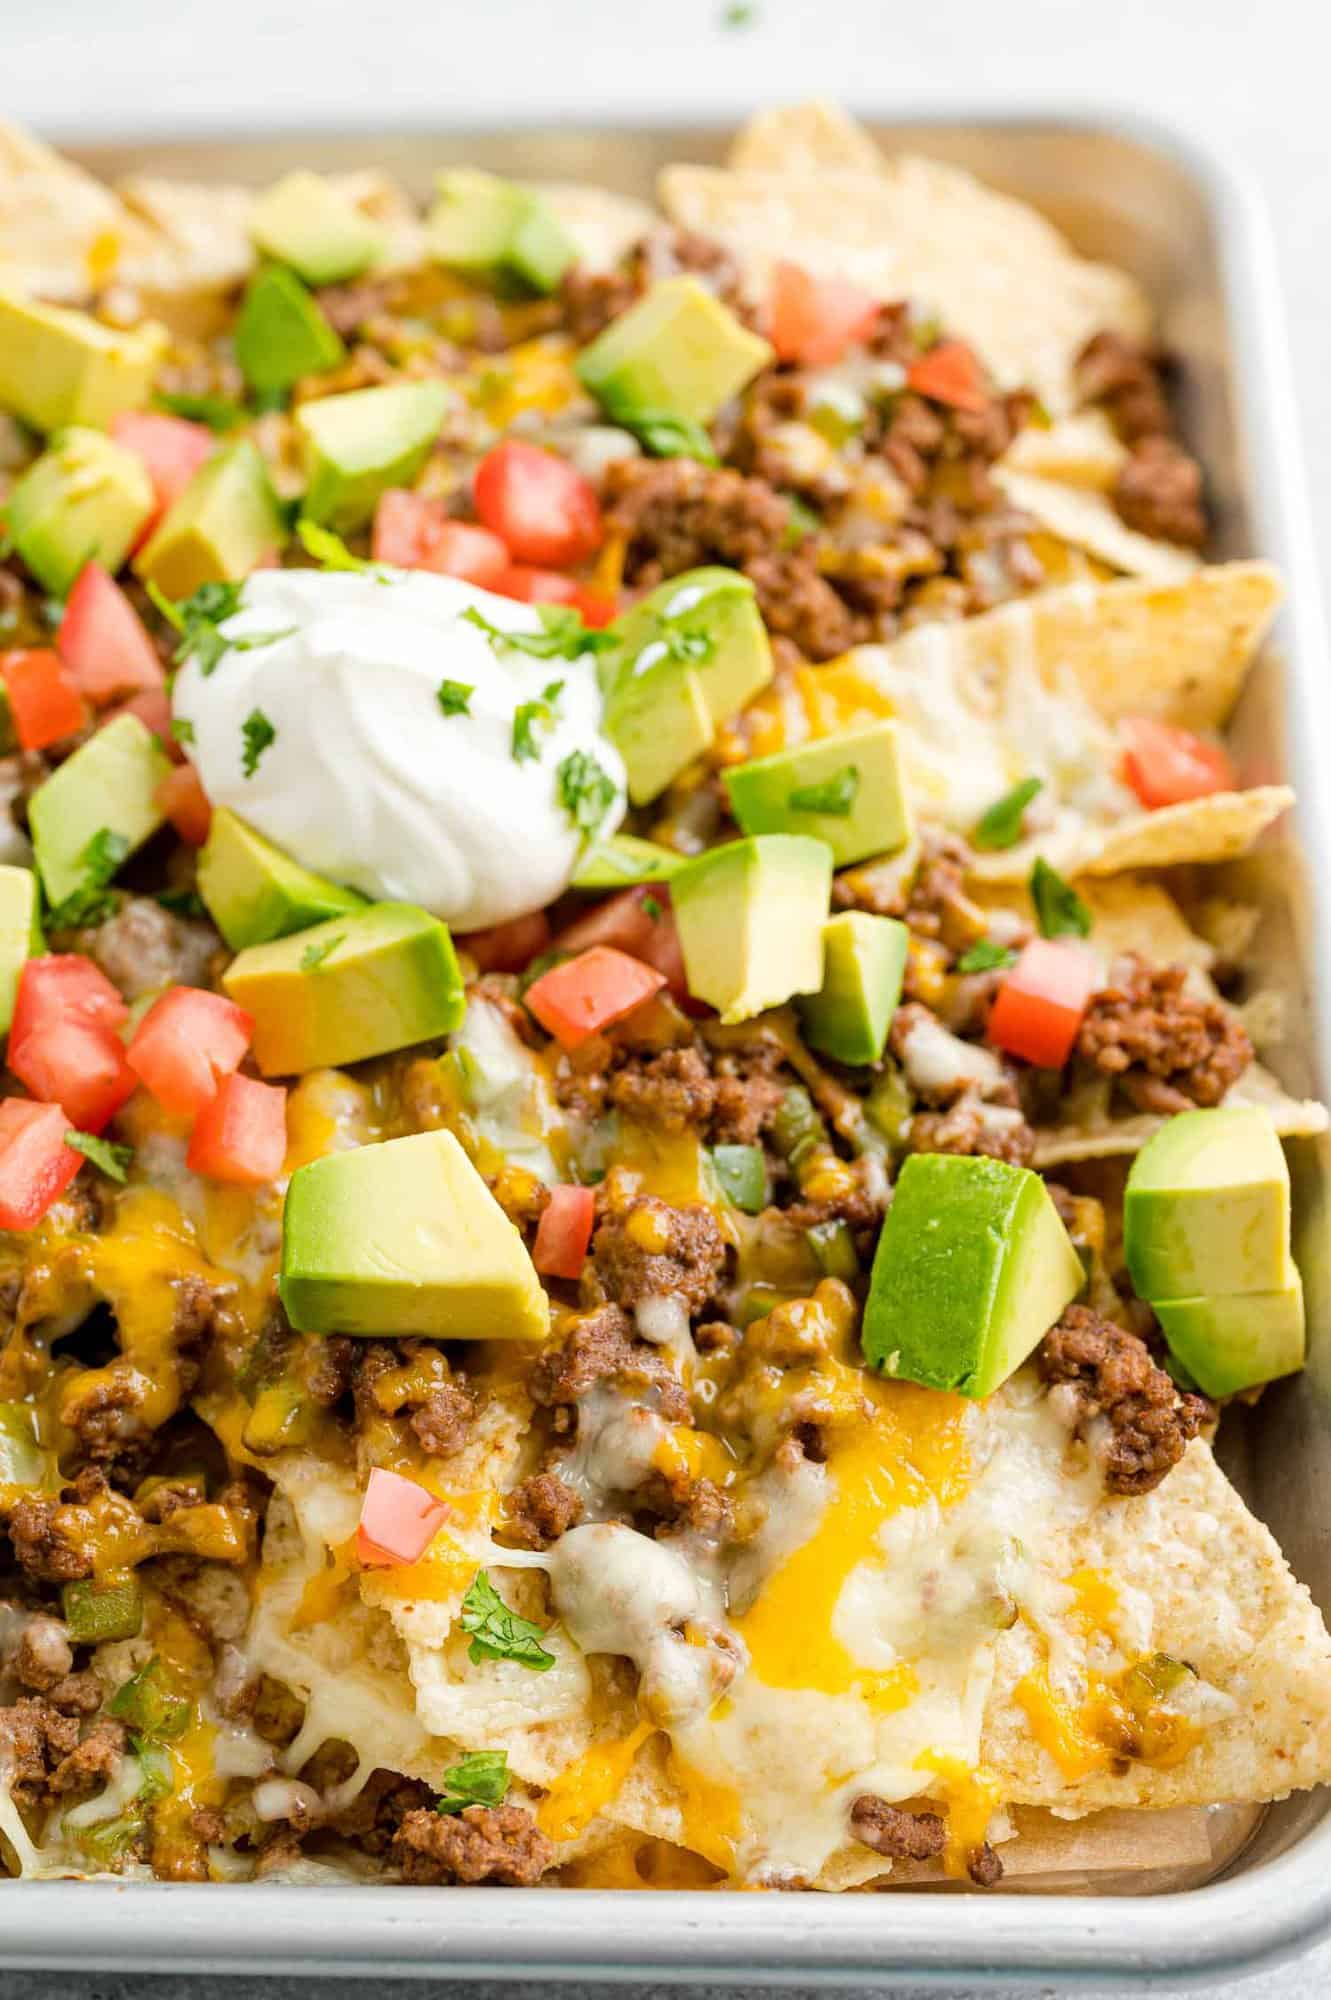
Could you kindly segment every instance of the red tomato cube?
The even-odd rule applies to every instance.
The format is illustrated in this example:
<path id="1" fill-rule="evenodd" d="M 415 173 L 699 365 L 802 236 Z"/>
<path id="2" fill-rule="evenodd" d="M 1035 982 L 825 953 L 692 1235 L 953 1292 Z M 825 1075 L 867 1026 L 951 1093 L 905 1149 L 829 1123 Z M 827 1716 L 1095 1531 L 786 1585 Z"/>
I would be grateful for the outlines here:
<path id="1" fill-rule="evenodd" d="M 524 970 L 531 961 L 547 949 L 550 939 L 550 926 L 544 911 L 538 911 L 489 928 L 459 935 L 455 939 L 456 945 L 470 955 L 482 972 L 495 971 L 515 972 Z"/>
<path id="2" fill-rule="evenodd" d="M 769 306 L 769 335 L 779 357 L 784 361 L 820 367 L 836 362 L 850 345 L 867 337 L 879 314 L 879 301 L 858 287 L 837 278 L 818 278 L 797 264 L 782 261 L 773 268 Z"/>
<path id="3" fill-rule="evenodd" d="M 582 561 L 600 546 L 603 534 L 600 508 L 594 488 L 570 463 L 535 445 L 510 437 L 492 449 L 476 469 L 473 486 L 477 514 L 484 525 L 501 538 L 517 562 L 562 567 Z"/>
<path id="4" fill-rule="evenodd" d="M 978 413 L 984 409 L 988 400 L 977 360 L 970 348 L 962 341 L 949 340 L 940 342 L 912 363 L 907 373 L 907 385 L 918 394 L 966 412 Z"/>
<path id="5" fill-rule="evenodd" d="M 198 1113 L 185 1162 L 191 1170 L 209 1178 L 238 1185 L 256 1186 L 275 1180 L 282 1172 L 286 1151 L 286 1090 L 236 1073 L 225 1076 L 211 1101 Z"/>
<path id="6" fill-rule="evenodd" d="M 61 656 L 85 696 L 97 707 L 132 692 L 164 688 L 165 672 L 151 637 L 127 596 L 104 569 L 94 562 L 85 563 L 68 597 L 56 641 Z"/>
<path id="7" fill-rule="evenodd" d="M 37 1100 L 61 1106 L 70 1125 L 89 1133 L 99 1133 L 132 1094 L 139 1081 L 127 1062 L 124 1047 L 114 1031 L 69 1018 L 53 1019 L 38 1024 L 15 1046 L 11 1040 L 8 1065 Z"/>
<path id="8" fill-rule="evenodd" d="M 207 840 L 211 824 L 212 810 L 195 767 L 187 762 L 182 764 L 161 781 L 156 792 L 156 803 L 163 810 L 181 839 L 192 846 L 202 846 Z"/>
<path id="9" fill-rule="evenodd" d="M 157 504 L 154 514 L 139 538 L 145 541 L 163 512 L 178 499 L 217 446 L 217 440 L 208 426 L 163 412 L 131 411 L 115 416 L 109 429 L 116 442 L 137 453 L 143 460 L 152 483 Z"/>
<path id="10" fill-rule="evenodd" d="M 987 1038 L 995 1046 L 1034 1065 L 1054 1069 L 1063 1067 L 1071 1054 L 1088 1003 L 1099 982 L 1098 962 L 1084 946 L 1069 939 L 1036 939 L 1028 943 L 1000 987 L 989 1017 Z"/>
<path id="11" fill-rule="evenodd" d="M 1145 808 L 1153 810 L 1236 788 L 1238 780 L 1233 762 L 1224 746 L 1206 740 L 1185 729 L 1142 716 L 1124 719 L 1119 732 L 1124 744 L 1124 777 Z"/>
<path id="12" fill-rule="evenodd" d="M 77 683 L 55 652 L 48 649 L 19 649 L 0 654 L 0 676 L 7 695 L 15 734 L 22 750 L 39 750 L 80 730 L 86 719 L 86 709 Z"/>
<path id="13" fill-rule="evenodd" d="M 561 1184 L 552 1188 L 550 1200 L 539 1219 L 532 1255 L 536 1270 L 545 1276 L 574 1280 L 581 1276 L 594 1224 L 595 1197 L 593 1188 Z"/>
<path id="14" fill-rule="evenodd" d="M 376 561 L 450 575 L 491 588 L 510 560 L 505 544 L 487 529 L 448 517 L 442 502 L 402 489 L 390 489 L 380 499 L 374 521 L 371 553 Z"/>
<path id="15" fill-rule="evenodd" d="M 58 1105 L 34 1103 L 16 1098 L 0 1100 L 0 1228 L 13 1231 L 31 1231 L 74 1179 L 84 1161 L 81 1155 L 64 1143 L 70 1120 Z"/>
<path id="16" fill-rule="evenodd" d="M 197 1115 L 216 1096 L 221 1080 L 237 1069 L 250 1044 L 254 1028 L 253 1016 L 223 996 L 199 989 L 180 986 L 171 988 L 153 1003 L 139 1024 L 126 1052 L 129 1066 L 159 1104 L 175 1116 Z"/>
<path id="17" fill-rule="evenodd" d="M 129 1007 L 117 989 L 90 959 L 79 953 L 44 955 L 26 960 L 21 968 L 10 1032 L 10 1050 L 17 1049 L 32 1030 L 51 1021 L 72 1020 L 84 1025 L 116 1030 L 128 1020 Z"/>
<path id="18" fill-rule="evenodd" d="M 630 1014 L 667 984 L 665 974 L 612 947 L 597 945 L 540 976 L 526 991 L 526 1005 L 538 1021 L 566 1048 L 574 1048 L 601 1029 Z"/>
<path id="19" fill-rule="evenodd" d="M 393 1566 L 413 1563 L 422 1556 L 450 1511 L 448 1505 L 414 1481 L 387 1469 L 375 1468 L 370 1473 L 357 1531 L 357 1557 L 366 1566 Z"/>

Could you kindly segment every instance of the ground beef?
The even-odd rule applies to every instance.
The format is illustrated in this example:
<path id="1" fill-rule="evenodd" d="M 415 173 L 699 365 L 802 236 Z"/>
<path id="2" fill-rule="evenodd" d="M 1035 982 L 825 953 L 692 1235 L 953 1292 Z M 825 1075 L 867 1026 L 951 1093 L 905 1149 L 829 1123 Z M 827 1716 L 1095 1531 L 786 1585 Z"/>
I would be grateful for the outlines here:
<path id="1" fill-rule="evenodd" d="M 701 564 L 719 562 L 739 567 L 782 546 L 789 520 L 789 502 L 765 482 L 726 468 L 710 468 L 690 459 L 637 459 L 618 460 L 607 469 L 603 490 L 607 531 L 625 538 L 625 580 L 645 587 Z"/>
<path id="2" fill-rule="evenodd" d="M 1163 358 L 1117 332 L 1106 330 L 1094 335 L 1079 355 L 1076 365 L 1076 385 L 1082 401 L 1103 404 L 1123 438 L 1130 444 L 1146 437 L 1172 434 L 1173 422 L 1165 387 Z"/>
<path id="3" fill-rule="evenodd" d="M 126 1733 L 121 1723 L 109 1718 L 104 1718 L 97 1722 L 87 1737 L 62 1759 L 51 1774 L 50 1791 L 57 1796 L 94 1790 L 111 1779 L 126 1746 Z"/>
<path id="4" fill-rule="evenodd" d="M 541 1549 L 549 1547 L 582 1518 L 583 1504 L 579 1496 L 553 1472 L 543 1472 L 527 1478 L 507 1497 L 506 1524 L 511 1539 L 524 1548 Z"/>
<path id="5" fill-rule="evenodd" d="M 130 897 L 116 914 L 95 928 L 79 934 L 80 948 L 88 952 L 129 1002 L 170 984 L 209 987 L 223 951 L 220 935 L 207 923 L 179 918 L 151 897 Z"/>
<path id="6" fill-rule="evenodd" d="M 900 914 L 914 935 L 941 943 L 952 959 L 961 956 L 989 932 L 990 915 L 966 893 L 965 880 L 974 858 L 966 842 L 952 833 L 931 832 L 923 835 L 919 865 Z"/>
<path id="7" fill-rule="evenodd" d="M 1166 1372 L 1155 1364 L 1144 1342 L 1086 1306 L 1071 1305 L 1037 1350 L 1040 1373 L 1055 1395 L 1063 1395 L 1064 1412 L 1078 1431 L 1084 1431 L 1094 1418 L 1105 1419 L 1110 1435 L 1103 1449 L 1105 1483 L 1110 1492 L 1127 1495 L 1149 1492 L 1162 1481 L 1214 1410 L 1206 1398 L 1181 1391 Z"/>
<path id="8" fill-rule="evenodd" d="M 328 1830 L 354 1843 L 366 1853 L 386 1854 L 408 1815 L 423 1815 L 433 1796 L 423 1782 L 386 1769 L 376 1769 L 352 1802 L 324 1823 Z"/>
<path id="9" fill-rule="evenodd" d="M 631 306 L 639 295 L 634 278 L 621 266 L 607 271 L 590 269 L 575 263 L 563 276 L 559 289 L 559 301 L 565 326 L 578 346 L 589 344 L 608 324 Z"/>
<path id="10" fill-rule="evenodd" d="M 460 1883 L 529 1886 L 537 1882 L 554 1861 L 555 1851 L 551 1842 L 539 1831 L 531 1814 L 523 1808 L 469 1806 L 457 1815 L 442 1815 L 430 1810 L 415 1810 L 403 1818 L 391 1850 L 406 1883 L 429 1885 Z"/>
<path id="11" fill-rule="evenodd" d="M 474 1428 L 477 1407 L 475 1395 L 463 1380 L 429 1379 L 421 1381 L 412 1366 L 422 1350 L 432 1371 L 441 1366 L 434 1343 L 405 1341 L 395 1345 L 382 1342 L 362 1343 L 350 1366 L 357 1423 L 364 1429 L 391 1417 L 406 1415 L 410 1429 L 427 1451 L 439 1456 L 449 1456 L 465 1446 Z M 403 1382 L 392 1386 L 392 1393 L 381 1396 L 380 1383 L 403 1368 L 412 1371 Z"/>
<path id="12" fill-rule="evenodd" d="M 51 1772 L 78 1748 L 79 1726 L 75 1718 L 63 1715 L 44 1700 L 22 1697 L 10 1707 L 0 1709 L 0 1779 L 11 1792 L 33 1798 L 48 1791 Z"/>
<path id="13" fill-rule="evenodd" d="M 72 1673 L 74 1656 L 63 1626 L 54 1618 L 39 1613 L 28 1620 L 20 1636 L 12 1661 L 13 1670 L 22 1687 L 46 1694 Z"/>
<path id="14" fill-rule="evenodd" d="M 612 271 L 591 271 L 574 264 L 561 281 L 559 297 L 565 325 L 579 346 L 587 343 L 659 281 L 683 274 L 695 276 L 733 309 L 742 308 L 739 266 L 726 247 L 699 233 L 663 225 L 636 242 Z"/>
<path id="15" fill-rule="evenodd" d="M 136 1367 L 122 1362 L 104 1371 L 89 1372 L 84 1379 L 76 1382 L 64 1402 L 63 1415 L 78 1438 L 82 1459 L 114 1471 L 130 1481 L 142 1474 L 153 1451 L 153 1437 L 144 1427 L 139 1413 L 148 1396 L 148 1383 Z"/>
<path id="16" fill-rule="evenodd" d="M 967 1872 L 972 1882 L 983 1888 L 993 1887 L 1002 1879 L 1004 1872 L 1003 1863 L 991 1844 L 987 1841 L 969 1851 L 967 1858 Z"/>
<path id="17" fill-rule="evenodd" d="M 1203 473 L 1197 461 L 1170 438 L 1153 435 L 1138 442 L 1117 476 L 1113 496 L 1118 513 L 1126 524 L 1144 535 L 1199 549 L 1206 542 L 1208 527 L 1203 501 Z"/>
<path id="18" fill-rule="evenodd" d="M 92 1519 L 83 1508 L 48 1497 L 31 1497 L 18 1500 L 11 1512 L 7 1530 L 15 1558 L 23 1570 L 36 1581 L 61 1584 L 90 1577 L 94 1571 Z"/>
<path id="19" fill-rule="evenodd" d="M 968 1089 L 943 1111 L 916 1112 L 911 1119 L 906 1140 L 912 1153 L 984 1156 L 1027 1167 L 1035 1155 L 1035 1133 L 1018 1108 L 987 1101 L 976 1090 Z"/>
<path id="20" fill-rule="evenodd" d="M 320 1408 L 332 1408 L 350 1389 L 358 1343 L 355 1339 L 337 1336 L 317 1337 L 313 1340 L 309 1366 L 305 1369 L 305 1383 L 311 1398 Z"/>
<path id="21" fill-rule="evenodd" d="M 701 1051 L 697 1047 L 669 1048 L 650 1058 L 633 1060 L 609 1079 L 607 1098 L 614 1107 L 665 1134 L 704 1129 L 715 1105 L 716 1086 Z"/>
<path id="22" fill-rule="evenodd" d="M 451 1382 L 431 1391 L 425 1402 L 410 1417 L 410 1427 L 427 1453 L 441 1457 L 453 1455 L 467 1443 L 475 1423 L 476 1402 L 471 1390 Z"/>
<path id="23" fill-rule="evenodd" d="M 702 1041 L 644 1056 L 633 1050 L 611 1052 L 621 1066 L 603 1079 L 602 1099 L 658 1132 L 673 1134 L 694 1130 L 721 1144 L 755 1144 L 770 1125 L 786 1088 L 774 1073 L 782 1061 L 780 1049 L 755 1038 L 752 1047 L 711 1049 Z M 578 1074 L 575 1080 L 581 1091 L 599 1088 L 593 1079 Z"/>
<path id="24" fill-rule="evenodd" d="M 66 1715 L 86 1717 L 96 1713 L 102 1705 L 106 1692 L 96 1673 L 90 1669 L 69 1673 L 45 1692 L 45 1699 L 54 1708 Z"/>
<path id="25" fill-rule="evenodd" d="M 726 1245 L 712 1213 L 700 1204 L 676 1208 L 653 1196 L 644 1194 L 604 1213 L 591 1243 L 591 1269 L 606 1297 L 629 1311 L 645 1299 L 663 1295 L 679 1298 L 693 1315 L 716 1293 L 726 1262 Z"/>
<path id="26" fill-rule="evenodd" d="M 319 306 L 337 333 L 345 338 L 357 334 L 368 322 L 389 310 L 399 288 L 396 280 L 363 280 L 321 287 L 316 293 Z"/>
<path id="27" fill-rule="evenodd" d="M 629 1315 L 614 1303 L 579 1318 L 560 1346 L 537 1355 L 528 1378 L 529 1393 L 538 1405 L 554 1408 L 575 1405 L 594 1384 L 605 1379 L 631 1388 L 642 1401 L 650 1394 L 654 1406 L 671 1422 L 687 1421 L 691 1413 L 688 1398 L 661 1351 L 635 1336 Z"/>
<path id="28" fill-rule="evenodd" d="M 1187 990 L 1187 968 L 1177 965 L 1154 969 L 1135 959 L 1122 979 L 1093 995 L 1077 1037 L 1076 1054 L 1099 1072 L 1116 1080 L 1137 1110 L 1164 1116 L 1195 1105 L 1209 1107 L 1219 1103 L 1253 1060 L 1253 1048 L 1240 1019 L 1224 1002 Z"/>
<path id="29" fill-rule="evenodd" d="M 878 635 L 869 617 L 857 617 L 820 571 L 808 550 L 776 548 L 751 555 L 742 565 L 755 589 L 758 605 L 769 632 L 792 642 L 803 656 L 816 661 L 829 660 Z"/>
<path id="30" fill-rule="evenodd" d="M 932 1812 L 911 1812 L 892 1805 L 874 1794 L 862 1794 L 855 1799 L 850 1810 L 850 1830 L 854 1838 L 877 1853 L 893 1859 L 921 1861 L 939 1856 L 947 1843 L 944 1819 Z"/>

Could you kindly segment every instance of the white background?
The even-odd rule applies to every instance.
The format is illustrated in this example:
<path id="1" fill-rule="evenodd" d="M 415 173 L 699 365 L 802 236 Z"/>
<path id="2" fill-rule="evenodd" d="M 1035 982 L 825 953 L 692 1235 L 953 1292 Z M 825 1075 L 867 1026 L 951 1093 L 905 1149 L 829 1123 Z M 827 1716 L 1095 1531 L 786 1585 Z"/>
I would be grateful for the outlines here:
<path id="1" fill-rule="evenodd" d="M 256 0 L 0 0 L 0 109 L 58 137 L 236 131 L 264 126 L 480 124 L 539 117 L 707 116 L 819 91 L 880 112 L 1016 105 L 1029 110 L 1115 109 L 1153 117 L 1222 148 L 1265 194 L 1279 253 L 1304 430 L 1304 455 L 1319 526 L 1331 516 L 1331 53 L 1321 0 L 1078 0 L 758 0 L 752 26 L 723 29 L 720 0 L 345 0 L 307 0 L 300 8 Z M 1331 1946 L 1296 1970 L 1269 1973 L 1230 1989 L 1236 2000 L 1319 2000 L 1331 1990 Z M 83 1981 L 0 1978 L 6 1998 L 88 1995 Z M 97 1980 L 97 1995 L 196 1994 L 197 1982 Z M 1326 535 L 1319 532 L 1325 574 L 1331 569 Z M 242 1989 L 212 1987 L 219 2000 Z"/>

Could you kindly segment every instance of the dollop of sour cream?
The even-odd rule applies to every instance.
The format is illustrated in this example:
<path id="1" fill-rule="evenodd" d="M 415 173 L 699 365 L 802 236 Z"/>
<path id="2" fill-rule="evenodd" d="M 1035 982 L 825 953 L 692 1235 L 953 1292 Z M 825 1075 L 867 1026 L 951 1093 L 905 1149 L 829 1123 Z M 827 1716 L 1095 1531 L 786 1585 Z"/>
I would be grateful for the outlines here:
<path id="1" fill-rule="evenodd" d="M 601 701 L 592 657 L 534 659 L 497 643 L 462 615 L 474 607 L 494 627 L 521 634 L 543 629 L 537 610 L 444 576 L 378 567 L 369 572 L 259 571 L 245 583 L 240 609 L 219 628 L 229 644 L 209 675 L 191 658 L 175 680 L 172 711 L 192 729 L 191 753 L 210 801 L 230 809 L 304 865 L 375 899 L 415 902 L 465 932 L 541 909 L 566 888 L 586 838 L 561 798 L 560 767 L 578 751 L 594 759 L 614 790 L 596 832 L 614 831 L 626 810 L 623 761 L 601 730 Z M 531 702 L 539 705 L 525 734 L 536 755 L 515 756 L 515 715 Z"/>

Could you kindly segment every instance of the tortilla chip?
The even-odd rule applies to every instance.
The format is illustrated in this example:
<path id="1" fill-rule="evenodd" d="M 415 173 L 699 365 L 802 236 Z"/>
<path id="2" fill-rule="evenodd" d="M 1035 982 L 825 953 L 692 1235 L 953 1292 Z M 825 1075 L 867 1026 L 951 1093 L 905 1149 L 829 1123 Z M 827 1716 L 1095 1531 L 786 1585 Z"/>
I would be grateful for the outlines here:
<path id="1" fill-rule="evenodd" d="M 1013 1802 L 1068 1807 L 1205 1805 L 1275 1799 L 1320 1781 L 1331 1763 L 1331 1639 L 1306 1588 L 1296 1581 L 1270 1532 L 1250 1514 L 1202 1440 L 1196 1440 L 1170 1475 L 1150 1494 L 1104 1502 L 1070 1540 L 1070 1568 L 1090 1568 L 1147 1603 L 1151 1649 L 1186 1661 L 1233 1706 L 1210 1720 L 1194 1746 L 1170 1768 L 1133 1762 L 1121 1771 L 1105 1768 L 1071 1780 L 1037 1741 L 1014 1692 L 1019 1681 L 1045 1661 L 1045 1639 L 1021 1620 L 999 1641 L 994 1690 L 987 1710 L 982 1755 Z"/>
<path id="2" fill-rule="evenodd" d="M 380 247 L 370 271 L 375 276 L 411 269 L 425 260 L 427 253 L 426 232 L 417 206 L 399 183 L 379 170 L 370 169 L 329 177 L 331 186 L 347 198 L 380 230 Z"/>
<path id="3" fill-rule="evenodd" d="M 653 208 L 638 200 L 590 185 L 574 183 L 538 183 L 538 191 L 577 246 L 579 262 L 590 271 L 611 270 L 629 248 L 652 229 L 658 219 Z"/>
<path id="4" fill-rule="evenodd" d="M 255 252 L 248 233 L 248 218 L 253 199 L 251 190 L 236 185 L 194 183 L 138 175 L 120 183 L 119 191 L 129 209 L 154 230 L 155 244 L 142 266 L 126 269 L 124 277 L 154 291 L 185 290 L 225 290 L 242 282 L 256 263 Z"/>
<path id="5" fill-rule="evenodd" d="M 757 113 L 747 121 L 729 150 L 725 164 L 734 172 L 819 173 L 831 168 L 874 173 L 882 170 L 886 163 L 880 148 L 863 127 L 839 106 L 827 99 L 813 99 L 798 105 L 773 108 Z"/>
<path id="6" fill-rule="evenodd" d="M 1028 424 L 1018 433 L 998 468 L 1058 482 L 1064 485 L 1101 491 L 1111 490 L 1129 454 L 1102 410 L 1083 410 L 1049 425 Z"/>
<path id="7" fill-rule="evenodd" d="M 0 121 L 0 283 L 20 293 L 65 304 L 79 303 L 119 274 L 123 267 L 152 253 L 156 238 L 106 187 L 19 126 Z"/>
<path id="8" fill-rule="evenodd" d="M 1078 1118 L 1056 1126 L 1037 1128 L 1034 1166 L 1043 1171 L 1082 1161 L 1135 1155 L 1165 1121 L 1152 1114 L 1111 1115 L 1108 1109 L 1109 1091 L 1098 1091 L 1078 1104 Z M 1328 1129 L 1328 1109 L 1318 1101 L 1293 1099 L 1263 1065 L 1255 1061 L 1222 1100 L 1227 1105 L 1255 1105 L 1267 1111 L 1282 1138 L 1315 1137 Z"/>
<path id="9" fill-rule="evenodd" d="M 674 223 L 722 239 L 739 255 L 755 295 L 765 294 L 772 263 L 788 257 L 820 274 L 842 276 L 885 300 L 909 297 L 928 304 L 949 332 L 970 341 L 1002 388 L 1033 387 L 1055 417 L 1075 407 L 1074 358 L 1095 331 L 1108 327 L 1140 341 L 1149 335 L 1152 317 L 1145 295 L 1127 274 L 1080 259 L 1050 223 L 1027 205 L 991 190 L 961 170 L 919 156 L 900 155 L 875 174 L 838 167 L 757 173 L 679 165 L 665 168 L 659 185 L 662 205 Z"/>
<path id="10" fill-rule="evenodd" d="M 1088 552 L 1120 573 L 1166 583 L 1181 582 L 1199 568 L 1201 562 L 1194 551 L 1141 534 L 1127 527 L 1109 500 L 1101 492 L 1001 466 L 995 467 L 993 477 L 1015 506 L 1031 515 L 1041 527 L 1064 542 Z"/>

